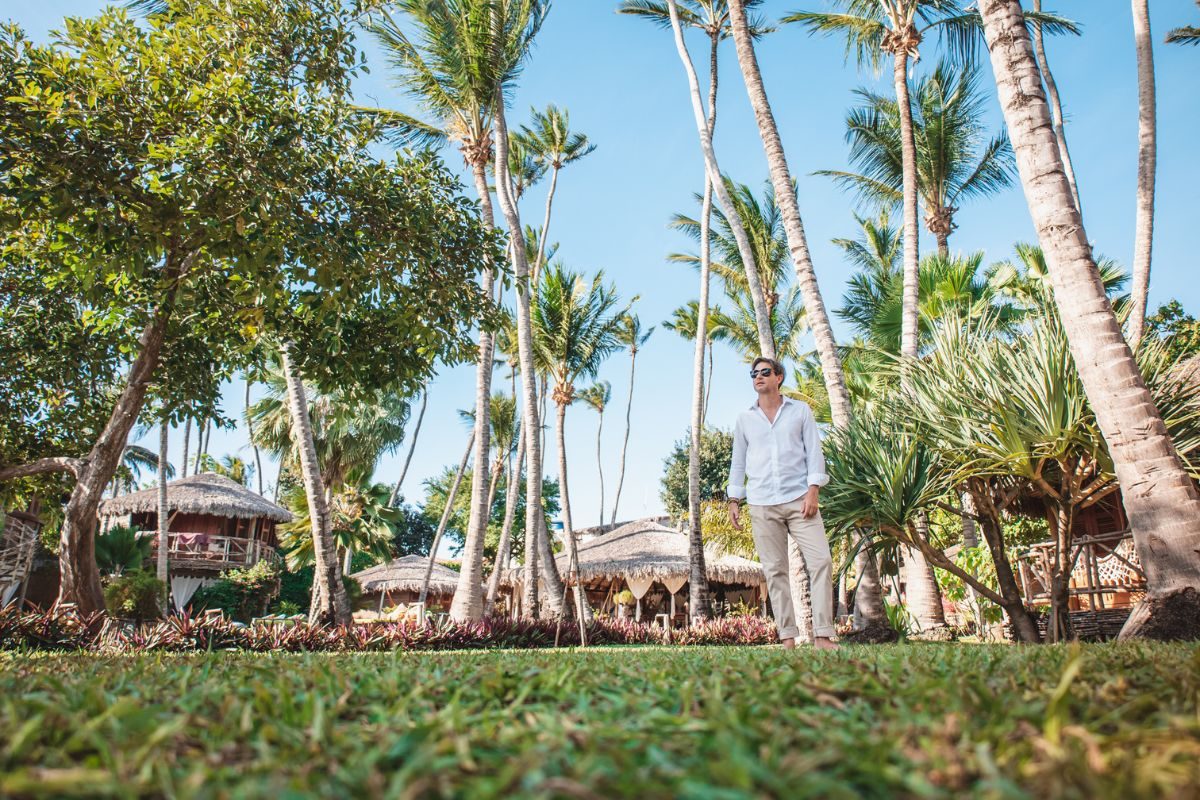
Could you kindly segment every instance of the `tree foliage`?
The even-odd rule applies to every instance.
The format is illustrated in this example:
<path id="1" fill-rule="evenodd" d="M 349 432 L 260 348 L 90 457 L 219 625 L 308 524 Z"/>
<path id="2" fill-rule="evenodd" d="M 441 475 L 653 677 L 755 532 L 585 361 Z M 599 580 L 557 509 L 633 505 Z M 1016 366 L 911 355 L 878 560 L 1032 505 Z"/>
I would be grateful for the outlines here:
<path id="1" fill-rule="evenodd" d="M 706 428 L 700 437 L 700 497 L 702 502 L 708 500 L 724 500 L 726 496 L 733 441 L 732 433 L 716 428 Z M 690 440 L 690 433 L 674 444 L 671 454 L 665 460 L 660 495 L 668 512 L 678 519 L 688 512 L 688 475 Z"/>

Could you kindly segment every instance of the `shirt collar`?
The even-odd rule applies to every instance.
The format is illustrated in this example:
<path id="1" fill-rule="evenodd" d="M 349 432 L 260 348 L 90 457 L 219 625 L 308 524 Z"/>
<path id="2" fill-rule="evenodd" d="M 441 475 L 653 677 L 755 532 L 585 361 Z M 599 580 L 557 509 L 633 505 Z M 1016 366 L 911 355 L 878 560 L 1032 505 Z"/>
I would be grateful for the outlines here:
<path id="1" fill-rule="evenodd" d="M 782 401 L 781 408 L 787 405 L 794 403 L 795 401 L 788 397 L 787 395 L 782 396 Z M 752 411 L 760 409 L 757 399 L 748 409 Z"/>

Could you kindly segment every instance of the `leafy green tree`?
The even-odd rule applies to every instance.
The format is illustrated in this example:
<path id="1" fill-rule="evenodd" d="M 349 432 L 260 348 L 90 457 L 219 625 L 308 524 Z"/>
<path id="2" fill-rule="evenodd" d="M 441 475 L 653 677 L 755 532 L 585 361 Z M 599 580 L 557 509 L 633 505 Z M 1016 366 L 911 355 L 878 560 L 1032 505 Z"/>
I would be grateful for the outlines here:
<path id="1" fill-rule="evenodd" d="M 98 568 L 106 575 L 120 575 L 126 572 L 140 570 L 151 555 L 152 539 L 148 536 L 142 536 L 138 529 L 127 526 L 115 526 L 96 536 L 96 559 Z"/>
<path id="2" fill-rule="evenodd" d="M 1172 358 L 1181 359 L 1194 356 L 1200 353 L 1200 324 L 1192 315 L 1185 312 L 1180 302 L 1174 299 L 1160 306 L 1158 310 L 1147 319 L 1147 337 L 1161 340 Z"/>
<path id="3" fill-rule="evenodd" d="M 83 459 L 71 454 L 0 468 L 0 480 L 66 469 L 77 479 L 62 527 L 60 598 L 90 612 L 103 606 L 90 529 L 99 500 L 152 385 L 165 395 L 174 381 L 165 369 L 189 349 L 172 347 L 172 334 L 187 327 L 185 341 L 217 354 L 244 353 L 266 334 L 294 343 L 297 368 L 311 379 L 372 387 L 384 380 L 417 382 L 431 371 L 437 357 L 460 358 L 467 343 L 463 320 L 487 317 L 486 297 L 470 285 L 484 256 L 496 250 L 456 191 L 457 183 L 431 155 L 382 164 L 368 150 L 380 131 L 375 123 L 352 110 L 348 89 L 359 60 L 350 31 L 353 12 L 334 0 L 282 6 L 267 0 L 249 0 L 233 10 L 217 0 L 174 0 L 170 16 L 137 22 L 115 9 L 92 20 L 69 20 L 50 45 L 34 45 L 10 25 L 0 37 L 0 159 L 12 166 L 0 177 L 1 231 L 9 258 L 37 263 L 45 281 L 70 280 L 86 292 L 95 319 L 131 332 L 125 336 L 126 375 L 112 393 L 109 416 Z"/>
<path id="4" fill-rule="evenodd" d="M 701 473 L 701 501 L 724 500 L 726 496 L 733 441 L 731 432 L 715 428 L 706 428 L 700 437 Z M 678 519 L 688 512 L 688 466 L 690 434 L 674 444 L 671 454 L 664 460 L 661 497 L 668 512 Z"/>

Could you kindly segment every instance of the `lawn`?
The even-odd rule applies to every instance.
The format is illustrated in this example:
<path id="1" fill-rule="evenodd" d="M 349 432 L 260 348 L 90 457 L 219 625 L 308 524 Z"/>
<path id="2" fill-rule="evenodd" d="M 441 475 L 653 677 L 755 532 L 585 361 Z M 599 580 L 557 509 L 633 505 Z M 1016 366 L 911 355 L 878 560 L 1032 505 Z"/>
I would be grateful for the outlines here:
<path id="1" fill-rule="evenodd" d="M 0 796 L 300 797 L 312 793 L 327 797 L 886 797 L 1195 797 L 1200 790 L 1200 649 L 1193 645 L 1131 644 L 1057 647 L 915 644 L 845 648 L 838 653 L 785 652 L 777 648 L 615 647 L 576 651 L 498 651 L 374 654 L 158 654 L 135 656 L 0 653 Z"/>

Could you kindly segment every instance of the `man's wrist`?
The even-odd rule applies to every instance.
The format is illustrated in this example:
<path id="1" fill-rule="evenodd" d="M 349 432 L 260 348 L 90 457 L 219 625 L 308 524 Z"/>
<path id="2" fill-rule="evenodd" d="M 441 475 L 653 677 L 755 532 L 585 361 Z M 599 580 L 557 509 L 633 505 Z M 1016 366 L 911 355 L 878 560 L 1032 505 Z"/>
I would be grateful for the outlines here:
<path id="1" fill-rule="evenodd" d="M 740 505 L 742 499 L 733 497 L 729 497 L 727 500 L 727 503 L 732 504 L 736 504 Z"/>

